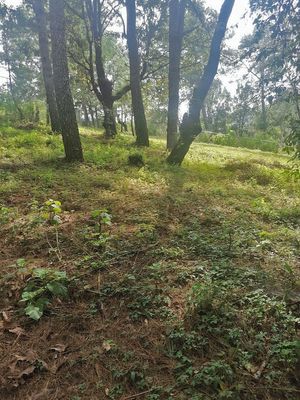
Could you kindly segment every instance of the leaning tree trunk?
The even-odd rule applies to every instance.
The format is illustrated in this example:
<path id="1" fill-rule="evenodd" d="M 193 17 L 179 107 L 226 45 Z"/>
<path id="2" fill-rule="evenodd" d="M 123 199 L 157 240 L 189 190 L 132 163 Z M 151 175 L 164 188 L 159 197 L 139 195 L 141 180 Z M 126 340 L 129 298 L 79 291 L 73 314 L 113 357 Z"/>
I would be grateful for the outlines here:
<path id="1" fill-rule="evenodd" d="M 39 46 L 41 61 L 43 78 L 44 82 L 47 104 L 48 109 L 50 117 L 52 132 L 60 132 L 60 123 L 55 94 L 55 91 L 53 78 L 53 74 L 50 56 L 49 47 L 46 16 L 44 6 L 44 0 L 33 0 L 32 5 L 35 14 L 38 32 L 39 42 Z"/>
<path id="2" fill-rule="evenodd" d="M 168 87 L 169 93 L 168 112 L 167 135 L 167 149 L 172 150 L 176 144 L 178 129 L 179 90 L 180 82 L 180 67 L 182 46 L 184 31 L 184 18 L 185 14 L 186 0 L 170 0 L 169 11 L 169 74 Z"/>
<path id="3" fill-rule="evenodd" d="M 205 68 L 202 76 L 198 83 L 194 88 L 193 94 L 189 104 L 189 111 L 185 114 L 180 127 L 180 136 L 174 148 L 167 159 L 167 163 L 174 165 L 180 165 L 189 150 L 190 146 L 195 139 L 201 132 L 200 113 L 207 95 L 217 72 L 220 60 L 221 50 L 221 45 L 225 35 L 228 21 L 232 11 L 235 0 L 224 0 L 217 23 L 212 40 L 208 62 Z"/>
<path id="4" fill-rule="evenodd" d="M 67 161 L 83 161 L 83 155 L 74 105 L 72 94 L 70 89 L 68 64 L 66 47 L 65 28 L 65 17 L 64 12 L 65 0 L 50 0 L 50 26 L 52 50 L 54 82 L 61 129 L 63 140 L 66 158 Z"/>
<path id="5" fill-rule="evenodd" d="M 149 140 L 148 131 L 141 89 L 140 68 L 140 61 L 138 51 L 138 47 L 136 27 L 136 4 L 135 0 L 126 0 L 127 18 L 127 41 L 129 54 L 130 70 L 130 81 L 132 100 L 132 107 L 134 116 L 136 135 L 136 144 L 140 146 L 149 146 Z"/>

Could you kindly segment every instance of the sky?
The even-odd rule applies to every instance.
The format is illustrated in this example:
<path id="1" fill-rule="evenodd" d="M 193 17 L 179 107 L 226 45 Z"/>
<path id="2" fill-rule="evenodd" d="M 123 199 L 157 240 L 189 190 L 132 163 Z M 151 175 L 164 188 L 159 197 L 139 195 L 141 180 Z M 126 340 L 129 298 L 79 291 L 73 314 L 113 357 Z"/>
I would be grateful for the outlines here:
<path id="1" fill-rule="evenodd" d="M 253 25 L 251 17 L 250 18 L 249 0 L 236 0 L 233 9 L 230 19 L 228 24 L 229 28 L 234 28 L 234 36 L 228 40 L 228 44 L 233 48 L 238 48 L 238 47 L 243 36 L 250 34 L 253 30 Z M 226 87 L 232 95 L 235 95 L 238 83 L 242 78 L 242 76 L 248 71 L 244 68 L 240 68 L 235 73 L 231 72 L 230 74 L 220 77 L 221 81 Z M 219 13 L 223 0 L 205 0 L 206 5 L 216 9 Z"/>
<path id="2" fill-rule="evenodd" d="M 229 45 L 234 48 L 237 48 L 243 36 L 252 32 L 253 26 L 249 14 L 249 5 L 248 7 L 249 0 L 236 0 L 229 22 L 229 27 L 235 27 L 235 33 L 233 37 L 227 41 Z M 243 73 L 241 70 L 234 75 L 232 73 L 231 76 L 224 77 L 222 80 L 226 85 L 229 90 L 234 93 L 236 89 L 236 82 L 238 78 L 240 78 Z M 219 11 L 224 0 L 205 0 L 206 5 Z M 15 6 L 21 3 L 21 0 L 4 0 L 4 4 L 5 3 L 10 6 Z M 0 67 L 0 83 L 3 82 L 3 76 L 7 76 L 4 69 Z"/>
<path id="3" fill-rule="evenodd" d="M 249 15 L 249 0 L 236 0 L 233 9 L 229 22 L 229 27 L 237 26 L 235 30 L 235 34 L 233 38 L 229 42 L 233 47 L 237 48 L 239 44 L 241 39 L 243 36 L 252 32 L 253 27 L 251 19 Z M 205 0 L 206 5 L 215 9 L 219 12 L 220 11 L 223 0 Z"/>
<path id="4" fill-rule="evenodd" d="M 18 5 L 23 1 L 20 0 L 4 0 L 4 3 L 9 6 L 13 6 Z"/>

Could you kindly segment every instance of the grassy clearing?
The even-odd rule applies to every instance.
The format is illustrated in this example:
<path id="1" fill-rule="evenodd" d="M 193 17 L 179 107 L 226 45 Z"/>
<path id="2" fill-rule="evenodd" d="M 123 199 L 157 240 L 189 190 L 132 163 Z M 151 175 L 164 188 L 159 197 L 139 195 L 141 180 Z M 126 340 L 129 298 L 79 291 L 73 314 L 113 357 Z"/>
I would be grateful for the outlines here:
<path id="1" fill-rule="evenodd" d="M 47 399 L 127 399 L 131 398 L 179 400 L 236 399 L 299 399 L 299 319 L 300 185 L 289 173 L 287 157 L 281 155 L 205 144 L 195 144 L 183 168 L 166 166 L 164 143 L 153 139 L 151 149 L 139 150 L 131 146 L 131 138 L 118 138 L 114 143 L 105 143 L 97 131 L 82 130 L 82 137 L 86 160 L 83 165 L 65 165 L 60 138 L 46 133 L 2 128 L 0 132 L 0 265 L 1 271 L 0 304 L 2 312 L 0 352 L 0 398 L 11 399 L 33 398 L 40 393 Z M 138 168 L 128 166 L 128 157 L 139 151 L 143 156 L 146 166 Z M 62 212 L 57 211 L 58 225 L 45 203 L 49 198 L 61 202 Z M 43 315 L 37 323 L 23 314 L 27 306 L 32 316 L 36 316 L 36 307 L 43 307 Z"/>

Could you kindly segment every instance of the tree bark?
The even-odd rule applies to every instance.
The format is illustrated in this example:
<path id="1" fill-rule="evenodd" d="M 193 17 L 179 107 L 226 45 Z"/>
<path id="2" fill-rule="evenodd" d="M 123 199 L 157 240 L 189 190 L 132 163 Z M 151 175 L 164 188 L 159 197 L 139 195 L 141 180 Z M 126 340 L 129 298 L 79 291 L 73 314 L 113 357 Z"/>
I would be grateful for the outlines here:
<path id="1" fill-rule="evenodd" d="M 115 100 L 113 94 L 113 84 L 107 77 L 105 71 L 103 59 L 102 42 L 103 28 L 101 18 L 101 9 L 102 5 L 99 0 L 86 0 L 85 2 L 88 18 L 89 16 L 92 33 L 92 41 L 90 41 L 90 77 L 93 89 L 98 99 L 102 103 L 104 114 L 104 121 L 103 126 L 105 130 L 105 137 L 108 139 L 116 137 L 117 131 L 113 106 Z M 94 46 L 97 81 L 95 80 L 92 62 L 93 57 L 92 52 L 92 47 Z"/>
<path id="2" fill-rule="evenodd" d="M 186 0 L 170 0 L 169 9 L 169 72 L 168 87 L 169 93 L 168 112 L 167 135 L 167 149 L 172 150 L 176 144 L 178 129 L 179 90 L 180 82 L 180 67 L 182 46 L 184 31 L 184 21 L 186 4 Z"/>
<path id="3" fill-rule="evenodd" d="M 202 108 L 202 115 L 203 119 L 204 127 L 206 131 L 209 131 L 210 129 L 209 121 L 207 113 L 206 105 L 204 104 Z"/>
<path id="4" fill-rule="evenodd" d="M 53 78 L 53 74 L 50 56 L 46 16 L 44 6 L 44 0 L 32 0 L 32 6 L 35 14 L 38 32 L 39 42 L 39 46 L 43 77 L 45 89 L 47 103 L 50 116 L 51 128 L 53 132 L 60 132 L 60 123 L 55 94 L 55 91 Z"/>
<path id="5" fill-rule="evenodd" d="M 95 117 L 93 108 L 90 104 L 88 107 L 89 109 L 89 114 L 91 115 L 92 125 L 94 129 L 96 126 L 95 121 Z"/>
<path id="6" fill-rule="evenodd" d="M 96 124 L 96 128 L 99 128 L 100 127 L 100 123 L 99 119 L 98 110 L 96 106 L 95 108 L 95 114 Z"/>
<path id="7" fill-rule="evenodd" d="M 88 112 L 87 107 L 84 103 L 82 106 L 84 115 L 84 126 L 88 127 L 90 123 Z"/>
<path id="8" fill-rule="evenodd" d="M 267 128 L 267 121 L 266 104 L 265 85 L 265 75 L 264 66 L 262 66 L 261 71 L 260 81 L 261 95 L 261 128 L 264 132 Z"/>
<path id="9" fill-rule="evenodd" d="M 132 136 L 135 136 L 135 132 L 134 119 L 133 113 L 131 112 L 130 122 L 131 124 L 131 128 Z"/>
<path id="10" fill-rule="evenodd" d="M 132 101 L 132 107 L 134 116 L 136 136 L 136 145 L 149 147 L 149 140 L 148 131 L 142 95 L 140 73 L 140 60 L 138 50 L 138 45 L 136 27 L 136 4 L 135 0 L 126 0 L 127 18 L 127 42 L 129 54 L 130 70 L 130 81 Z"/>
<path id="11" fill-rule="evenodd" d="M 64 14 L 65 0 L 50 0 L 49 4 L 50 8 L 50 26 L 52 50 L 53 68 L 53 75 L 61 128 L 66 158 L 66 160 L 70 162 L 75 161 L 83 161 L 83 155 L 74 105 L 73 99 L 70 87 L 68 63 L 67 57 L 65 31 L 65 16 Z"/>
<path id="12" fill-rule="evenodd" d="M 167 159 L 167 163 L 174 165 L 180 165 L 189 150 L 190 146 L 196 137 L 201 133 L 200 112 L 203 106 L 206 97 L 217 73 L 220 60 L 221 50 L 221 45 L 225 35 L 229 18 L 230 17 L 235 0 L 224 0 L 218 19 L 211 44 L 209 58 L 204 70 L 203 74 L 198 83 L 194 88 L 193 94 L 189 104 L 189 110 L 184 117 L 180 127 L 180 136 L 174 148 Z"/>
<path id="13" fill-rule="evenodd" d="M 113 101 L 108 100 L 104 99 L 102 103 L 103 106 L 104 118 L 103 126 L 105 130 L 105 137 L 108 139 L 114 138 L 116 136 L 117 132 L 115 117 L 113 105 Z"/>

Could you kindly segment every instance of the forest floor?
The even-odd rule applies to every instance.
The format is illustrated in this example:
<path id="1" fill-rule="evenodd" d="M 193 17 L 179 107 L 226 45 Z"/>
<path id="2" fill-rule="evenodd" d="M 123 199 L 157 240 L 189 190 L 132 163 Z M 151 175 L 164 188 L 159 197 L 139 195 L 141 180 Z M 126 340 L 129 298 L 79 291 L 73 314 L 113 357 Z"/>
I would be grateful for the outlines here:
<path id="1" fill-rule="evenodd" d="M 52 400 L 57 399 L 80 400 L 137 400 L 282 399 L 300 399 L 300 319 L 300 184 L 291 174 L 287 156 L 196 143 L 182 168 L 166 166 L 165 154 L 163 141 L 153 139 L 151 149 L 141 150 L 134 148 L 130 137 L 119 137 L 114 143 L 105 143 L 99 132 L 83 130 L 82 137 L 86 162 L 81 165 L 68 165 L 63 161 L 61 139 L 39 131 L 26 131 L 2 127 L 0 135 L 0 400 Z M 136 153 L 143 154 L 145 165 L 138 167 L 128 165 L 128 156 Z"/>

